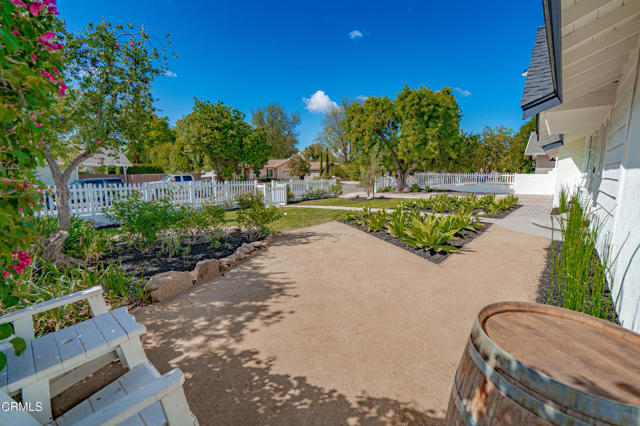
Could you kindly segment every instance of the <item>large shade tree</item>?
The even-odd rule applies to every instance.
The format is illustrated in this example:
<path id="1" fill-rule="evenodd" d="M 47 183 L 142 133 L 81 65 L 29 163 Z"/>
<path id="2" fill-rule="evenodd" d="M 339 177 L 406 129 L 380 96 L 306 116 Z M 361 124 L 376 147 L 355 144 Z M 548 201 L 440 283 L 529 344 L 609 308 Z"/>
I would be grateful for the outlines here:
<path id="1" fill-rule="evenodd" d="M 265 134 L 267 142 L 269 146 L 269 158 L 288 158 L 297 152 L 296 146 L 298 142 L 298 133 L 297 128 L 300 123 L 300 116 L 298 112 L 289 113 L 279 104 L 272 103 L 265 107 L 252 112 L 252 117 L 251 121 L 254 127 L 261 130 Z"/>
<path id="2" fill-rule="evenodd" d="M 137 117 L 149 118 L 147 112 L 152 110 L 150 89 L 153 79 L 166 69 L 167 59 L 165 55 L 166 47 L 156 48 L 143 26 L 114 26 L 104 21 L 97 25 L 91 24 L 76 34 L 67 33 L 63 58 L 65 79 L 70 87 L 67 94 L 51 112 L 47 120 L 53 131 L 45 138 L 44 151 L 56 188 L 59 230 L 68 230 L 70 222 L 68 181 L 72 173 L 81 163 L 99 150 L 118 151 L 140 127 Z"/>
<path id="3" fill-rule="evenodd" d="M 458 105 L 450 89 L 446 88 L 435 92 L 424 87 L 412 88 L 405 86 L 394 100 L 387 97 L 369 97 L 363 103 L 355 102 L 345 109 L 346 134 L 352 144 L 352 149 L 366 154 L 370 148 L 376 145 L 384 159 L 385 167 L 395 173 L 398 191 L 408 191 L 407 178 L 410 173 L 426 163 L 433 164 L 440 168 L 455 160 L 460 143 L 459 130 L 460 113 Z"/>
<path id="4" fill-rule="evenodd" d="M 266 164 L 269 148 L 266 137 L 262 129 L 255 129 L 245 121 L 245 115 L 236 109 L 219 102 L 216 103 L 195 99 L 193 111 L 185 117 L 176 123 L 176 144 L 185 155 L 181 155 L 182 158 L 188 158 L 206 169 L 215 171 L 224 179 L 229 179 L 240 174 L 245 165 L 254 170 L 259 170 Z"/>

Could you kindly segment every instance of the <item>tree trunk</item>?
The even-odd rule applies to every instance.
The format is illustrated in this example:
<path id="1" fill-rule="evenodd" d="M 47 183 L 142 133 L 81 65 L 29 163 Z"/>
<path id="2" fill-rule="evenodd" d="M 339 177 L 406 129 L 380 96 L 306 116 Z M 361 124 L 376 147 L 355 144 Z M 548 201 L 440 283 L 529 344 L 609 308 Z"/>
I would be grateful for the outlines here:
<path id="1" fill-rule="evenodd" d="M 396 169 L 395 174 L 396 172 L 396 180 L 397 184 L 396 191 L 399 192 L 408 192 L 410 191 L 406 182 L 407 180 L 408 170 L 403 170 L 402 163 L 400 159 L 399 159 L 393 150 L 391 153 Z"/>

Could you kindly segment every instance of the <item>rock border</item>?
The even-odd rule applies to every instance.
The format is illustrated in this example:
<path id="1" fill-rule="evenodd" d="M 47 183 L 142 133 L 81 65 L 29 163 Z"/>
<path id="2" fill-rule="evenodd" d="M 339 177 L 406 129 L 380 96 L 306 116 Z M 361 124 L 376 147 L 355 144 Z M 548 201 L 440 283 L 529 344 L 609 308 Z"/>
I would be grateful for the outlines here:
<path id="1" fill-rule="evenodd" d="M 146 283 L 146 288 L 150 291 L 151 297 L 153 303 L 160 302 L 170 299 L 190 289 L 195 286 L 205 283 L 232 269 L 243 261 L 252 257 L 260 251 L 271 246 L 273 239 L 273 234 L 269 233 L 264 239 L 242 244 L 234 253 L 226 257 L 219 259 L 207 259 L 199 261 L 192 271 L 170 271 L 164 272 L 151 276 Z M 225 232 L 230 231 L 229 233 L 240 232 L 240 227 L 230 227 L 234 229 L 225 229 Z"/>

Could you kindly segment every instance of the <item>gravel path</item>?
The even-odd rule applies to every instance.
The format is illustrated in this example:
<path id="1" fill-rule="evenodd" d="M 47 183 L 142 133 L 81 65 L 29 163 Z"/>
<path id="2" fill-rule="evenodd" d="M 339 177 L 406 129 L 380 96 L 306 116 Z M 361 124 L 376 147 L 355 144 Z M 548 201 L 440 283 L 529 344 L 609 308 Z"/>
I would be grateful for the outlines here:
<path id="1" fill-rule="evenodd" d="M 281 425 L 304 424 L 443 424 L 453 377 L 476 313 L 486 304 L 503 300 L 535 300 L 539 275 L 544 268 L 547 239 L 511 231 L 496 224 L 447 260 L 437 265 L 342 223 L 331 222 L 278 235 L 272 247 L 224 275 L 172 300 L 138 309 L 133 315 L 149 329 L 143 342 L 148 357 L 162 373 L 179 366 L 186 374 L 185 390 L 190 406 L 202 425 L 260 424 Z"/>

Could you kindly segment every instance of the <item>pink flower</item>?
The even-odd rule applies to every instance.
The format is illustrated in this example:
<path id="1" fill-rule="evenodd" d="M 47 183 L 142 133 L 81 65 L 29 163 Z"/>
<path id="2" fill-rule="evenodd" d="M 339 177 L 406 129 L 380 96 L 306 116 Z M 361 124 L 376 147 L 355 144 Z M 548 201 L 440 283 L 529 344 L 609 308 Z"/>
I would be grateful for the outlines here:
<path id="1" fill-rule="evenodd" d="M 63 97 L 65 95 L 67 87 L 66 85 L 62 84 L 59 88 L 59 97 Z"/>
<path id="2" fill-rule="evenodd" d="M 100 146 L 102 142 L 103 141 L 98 140 L 97 143 L 98 146 Z"/>
<path id="3" fill-rule="evenodd" d="M 31 60 L 32 59 L 34 64 L 36 64 L 36 59 L 37 59 L 36 55 L 32 54 L 31 56 Z"/>
<path id="4" fill-rule="evenodd" d="M 54 72 L 54 73 L 58 74 L 59 72 L 59 70 L 54 66 L 52 66 L 52 68 Z"/>
<path id="5" fill-rule="evenodd" d="M 17 208 L 18 213 L 22 213 L 23 211 L 23 210 L 19 205 Z"/>
<path id="6" fill-rule="evenodd" d="M 39 38 L 40 43 L 44 43 L 43 44 L 47 42 L 51 39 L 55 37 L 55 35 L 53 32 L 49 31 L 45 32 L 47 33 L 41 35 Z"/>
<path id="7" fill-rule="evenodd" d="M 26 4 L 23 1 L 19 0 L 9 0 L 16 6 L 25 6 L 26 8 Z"/>
<path id="8" fill-rule="evenodd" d="M 48 8 L 48 12 L 51 14 L 58 15 L 57 7 L 55 6 L 49 6 Z"/>
<path id="9" fill-rule="evenodd" d="M 29 9 L 31 13 L 35 16 L 38 16 L 38 14 L 40 10 L 41 4 L 34 2 L 29 5 Z"/>
<path id="10" fill-rule="evenodd" d="M 2 275 L 5 280 L 9 275 L 10 274 L 9 271 L 5 270 L 6 271 L 3 271 Z"/>
<path id="11" fill-rule="evenodd" d="M 33 124 L 37 127 L 41 127 L 42 125 L 42 124 L 35 121 L 33 121 Z"/>
<path id="12" fill-rule="evenodd" d="M 23 185 L 23 189 L 27 189 L 29 186 L 29 184 L 28 183 L 24 183 Z"/>
<path id="13" fill-rule="evenodd" d="M 18 30 L 16 29 L 14 29 L 10 32 L 15 36 L 19 35 L 18 34 Z"/>

